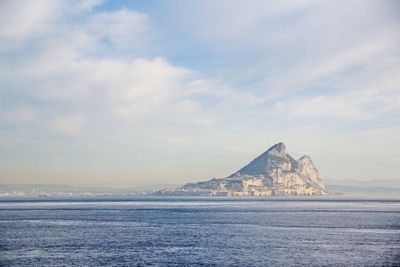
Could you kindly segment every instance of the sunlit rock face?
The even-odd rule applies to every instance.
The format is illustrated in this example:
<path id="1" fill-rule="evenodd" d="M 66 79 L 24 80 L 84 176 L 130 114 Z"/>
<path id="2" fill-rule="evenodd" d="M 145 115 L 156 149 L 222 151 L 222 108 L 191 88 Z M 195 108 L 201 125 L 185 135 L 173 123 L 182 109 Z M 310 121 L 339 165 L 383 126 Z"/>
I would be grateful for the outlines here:
<path id="1" fill-rule="evenodd" d="M 310 157 L 308 156 L 304 156 L 298 160 L 298 169 L 300 173 L 301 176 L 307 184 L 319 187 L 322 189 L 325 189 L 325 186 L 322 180 L 320 179 L 318 171 L 315 167 Z"/>
<path id="2" fill-rule="evenodd" d="M 286 151 L 286 146 L 282 143 L 278 143 L 270 148 L 241 169 L 226 178 L 214 179 L 207 181 L 187 184 L 181 188 L 177 189 L 168 189 L 160 191 L 161 194 L 171 194 L 178 195 L 182 194 L 191 195 L 220 195 L 243 196 L 260 196 L 283 195 L 321 195 L 326 194 L 324 183 L 320 178 L 318 172 L 309 156 L 304 156 L 297 161 L 290 156 Z"/>

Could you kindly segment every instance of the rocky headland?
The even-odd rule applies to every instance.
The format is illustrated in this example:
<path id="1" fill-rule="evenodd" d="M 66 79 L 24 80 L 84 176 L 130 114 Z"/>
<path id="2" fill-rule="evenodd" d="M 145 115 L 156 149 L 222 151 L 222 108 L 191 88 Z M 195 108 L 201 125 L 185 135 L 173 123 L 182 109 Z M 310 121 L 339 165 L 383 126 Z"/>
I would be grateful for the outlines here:
<path id="1" fill-rule="evenodd" d="M 297 160 L 293 159 L 286 151 L 286 146 L 282 143 L 278 143 L 267 150 L 238 171 L 225 178 L 214 178 L 210 180 L 194 183 L 189 183 L 179 188 L 165 189 L 155 193 L 159 195 L 190 195 L 231 196 L 261 196 L 284 195 L 326 195 L 325 186 L 319 175 L 318 171 L 314 165 L 310 157 L 306 155 Z"/>

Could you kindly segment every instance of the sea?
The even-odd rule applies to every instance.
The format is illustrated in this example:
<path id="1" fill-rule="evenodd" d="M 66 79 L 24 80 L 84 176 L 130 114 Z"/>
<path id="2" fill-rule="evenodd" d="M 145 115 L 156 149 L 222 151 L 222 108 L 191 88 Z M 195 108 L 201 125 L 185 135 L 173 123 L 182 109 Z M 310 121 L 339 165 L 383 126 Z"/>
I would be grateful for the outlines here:
<path id="1" fill-rule="evenodd" d="M 270 197 L 266 198 L 202 197 L 160 197 L 150 196 L 106 197 L 68 197 L 0 198 L 0 266 L 225 266 L 400 266 L 400 199 L 332 196 L 318 197 Z"/>

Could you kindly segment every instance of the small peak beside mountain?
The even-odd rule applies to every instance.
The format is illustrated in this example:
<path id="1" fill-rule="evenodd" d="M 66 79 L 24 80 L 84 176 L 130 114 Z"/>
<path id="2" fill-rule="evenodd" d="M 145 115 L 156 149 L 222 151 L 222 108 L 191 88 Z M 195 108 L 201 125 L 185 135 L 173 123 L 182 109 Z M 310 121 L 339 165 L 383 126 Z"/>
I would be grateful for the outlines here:
<path id="1" fill-rule="evenodd" d="M 310 156 L 306 155 L 304 155 L 304 156 L 300 158 L 297 162 L 300 169 L 308 168 L 315 169 L 315 167 L 314 163 L 311 158 Z"/>
<path id="2" fill-rule="evenodd" d="M 311 157 L 309 155 L 305 155 L 303 156 L 297 161 L 302 162 L 311 161 L 312 163 Z"/>

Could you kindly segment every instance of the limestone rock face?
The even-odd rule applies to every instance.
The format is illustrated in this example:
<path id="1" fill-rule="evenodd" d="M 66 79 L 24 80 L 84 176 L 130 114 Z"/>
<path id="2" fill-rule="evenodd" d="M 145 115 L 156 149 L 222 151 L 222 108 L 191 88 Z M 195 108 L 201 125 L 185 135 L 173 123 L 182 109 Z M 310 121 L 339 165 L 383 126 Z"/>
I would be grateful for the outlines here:
<path id="1" fill-rule="evenodd" d="M 306 155 L 307 156 L 304 156 L 298 160 L 298 168 L 301 176 L 305 181 L 306 183 L 310 185 L 319 187 L 325 190 L 325 186 L 322 180 L 320 179 L 318 171 L 314 165 L 310 157 Z"/>
<path id="2" fill-rule="evenodd" d="M 309 156 L 304 156 L 297 161 L 290 156 L 286 151 L 286 146 L 282 143 L 278 143 L 267 150 L 238 171 L 234 173 L 226 178 L 214 179 L 207 181 L 195 183 L 189 183 L 178 189 L 168 189 L 160 191 L 161 194 L 188 195 L 210 195 L 253 196 L 290 195 L 321 195 L 326 194 L 323 181 L 320 179 L 318 171 Z"/>

